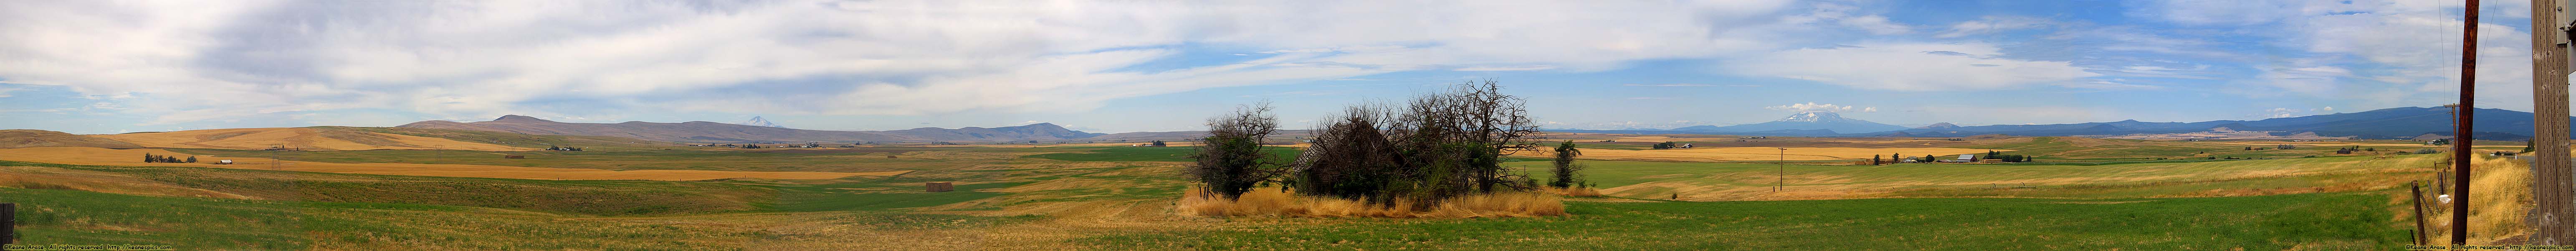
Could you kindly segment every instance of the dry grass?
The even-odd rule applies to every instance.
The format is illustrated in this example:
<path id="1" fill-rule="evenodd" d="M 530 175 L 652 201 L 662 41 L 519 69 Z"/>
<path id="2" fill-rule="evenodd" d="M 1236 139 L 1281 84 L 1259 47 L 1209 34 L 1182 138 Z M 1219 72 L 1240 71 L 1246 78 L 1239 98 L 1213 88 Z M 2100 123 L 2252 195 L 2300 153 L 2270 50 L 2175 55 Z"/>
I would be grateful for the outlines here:
<path id="1" fill-rule="evenodd" d="M 2526 162 L 2504 158 L 2479 157 L 2472 161 L 2472 188 L 2468 195 L 2470 238 L 2471 243 L 2494 244 L 2501 239 L 2528 234 L 2531 229 L 2525 222 L 2526 209 L 2534 204 L 2530 187 L 2532 171 Z M 2430 203 L 2434 200 L 2428 196 L 2427 207 L 2437 213 L 2426 216 L 2427 227 L 2434 229 L 2428 238 L 2435 240 L 2449 240 L 2449 204 Z"/>
<path id="2" fill-rule="evenodd" d="M 279 161 L 263 158 L 182 154 L 159 149 L 112 149 L 85 147 L 39 147 L 32 148 L 0 149 L 0 160 L 83 165 L 197 167 L 364 174 L 559 180 L 652 180 L 675 181 L 745 178 L 780 179 L 834 179 L 855 176 L 876 176 L 899 175 L 910 171 L 864 172 L 777 172 L 686 170 L 640 170 L 618 171 L 598 169 L 525 167 L 446 164 L 372 163 L 334 163 L 291 161 Z M 202 163 L 144 163 L 139 160 L 146 153 L 158 155 L 198 157 Z M 234 160 L 238 165 L 215 165 L 216 160 Z M 268 165 L 272 162 L 282 163 L 276 166 Z"/>
<path id="3" fill-rule="evenodd" d="M 1604 196 L 1598 189 L 1590 188 L 1549 188 L 1547 192 L 1554 194 L 1573 197 L 1600 197 Z"/>
<path id="4" fill-rule="evenodd" d="M 1176 209 L 1186 215 L 1217 217 L 1234 216 L 1269 216 L 1335 218 L 1359 217 L 1396 218 L 1473 218 L 1566 216 L 1562 200 L 1554 195 L 1535 193 L 1502 193 L 1470 196 L 1452 199 L 1432 208 L 1420 208 L 1413 204 L 1400 202 L 1394 205 L 1376 206 L 1359 201 L 1335 198 L 1300 196 L 1281 189 L 1256 189 L 1235 200 L 1227 200 L 1209 195 L 1199 188 L 1190 188 L 1177 204 Z"/>

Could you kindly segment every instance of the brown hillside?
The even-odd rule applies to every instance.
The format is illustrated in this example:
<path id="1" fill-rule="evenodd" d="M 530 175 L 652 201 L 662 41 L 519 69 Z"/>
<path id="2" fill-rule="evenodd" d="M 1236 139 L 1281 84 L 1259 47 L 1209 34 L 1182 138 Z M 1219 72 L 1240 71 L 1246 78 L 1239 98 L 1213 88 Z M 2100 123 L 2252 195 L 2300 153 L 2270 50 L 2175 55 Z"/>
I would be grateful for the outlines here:
<path id="1" fill-rule="evenodd" d="M 143 148 L 139 145 L 110 139 L 43 130 L 11 129 L 13 130 L 0 130 L 0 148 L 56 147 L 91 147 L 125 149 L 136 148 Z"/>
<path id="2" fill-rule="evenodd" d="M 207 148 L 255 150 L 281 147 L 311 150 L 447 149 L 451 150 L 498 151 L 525 151 L 534 149 L 481 143 L 463 142 L 449 139 L 381 133 L 344 129 L 292 128 L 241 128 L 105 135 L 96 135 L 95 137 L 118 140 L 147 147 L 170 148 Z"/>
<path id="3" fill-rule="evenodd" d="M 560 122 L 519 115 L 507 115 L 494 120 L 477 122 L 423 121 L 397 126 L 401 128 L 420 128 L 486 131 L 546 135 L 608 136 L 660 141 L 687 142 L 748 142 L 752 141 L 793 142 L 914 141 L 1005 142 L 1034 140 L 1050 142 L 1087 139 L 1102 135 L 1070 130 L 1048 123 L 992 128 L 968 127 L 955 129 L 933 128 L 922 128 L 888 131 L 845 131 L 811 130 L 696 121 L 677 123 L 665 123 L 634 121 L 618 123 L 574 123 Z"/>

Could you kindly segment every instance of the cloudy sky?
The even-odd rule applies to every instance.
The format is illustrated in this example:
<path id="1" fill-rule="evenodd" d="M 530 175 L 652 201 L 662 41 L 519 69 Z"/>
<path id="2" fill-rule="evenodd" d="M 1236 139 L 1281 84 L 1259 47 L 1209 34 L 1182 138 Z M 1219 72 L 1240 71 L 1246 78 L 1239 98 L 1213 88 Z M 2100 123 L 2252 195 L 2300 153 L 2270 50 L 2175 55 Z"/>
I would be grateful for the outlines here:
<path id="1" fill-rule="evenodd" d="M 1293 128 L 1351 102 L 1400 99 L 1462 81 L 1492 79 L 1528 100 L 1535 118 L 1553 128 L 1605 129 L 1765 122 L 1799 111 L 1836 111 L 1853 118 L 1903 125 L 1949 122 L 1966 125 L 2094 122 L 2242 120 L 2445 104 L 2454 102 L 2462 7 L 2458 1 L 2306 0 L 2118 1 L 1501 1 L 392 1 L 0 1 L 0 119 L 0 128 L 53 130 L 88 134 L 241 127 L 390 126 L 421 120 L 479 121 L 515 113 L 570 122 L 736 122 L 758 115 L 796 129 L 859 130 L 1012 125 L 1049 122 L 1094 132 L 1189 130 L 1236 104 L 1271 101 Z M 2528 14 L 2524 1 L 2489 1 L 2479 26 L 2481 107 L 2529 111 Z"/>

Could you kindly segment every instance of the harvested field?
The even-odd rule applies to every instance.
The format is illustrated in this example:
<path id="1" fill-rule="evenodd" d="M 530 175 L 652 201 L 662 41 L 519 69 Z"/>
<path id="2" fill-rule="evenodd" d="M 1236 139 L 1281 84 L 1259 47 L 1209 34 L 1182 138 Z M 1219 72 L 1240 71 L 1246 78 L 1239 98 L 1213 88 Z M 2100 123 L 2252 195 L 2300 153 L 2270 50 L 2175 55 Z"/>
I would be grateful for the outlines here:
<path id="1" fill-rule="evenodd" d="M 819 154 L 858 153 L 873 153 L 902 154 L 926 150 L 928 149 L 910 148 L 850 148 L 828 149 L 813 149 L 797 148 L 795 149 L 763 150 L 749 152 L 762 153 L 796 153 Z"/>
<path id="2" fill-rule="evenodd" d="M 2433 147 L 2435 146 L 2417 143 L 2369 143 L 2347 142 L 2319 141 L 2306 141 L 2302 142 L 2298 141 L 2193 141 L 2189 143 L 2236 145 L 2265 146 L 2286 145 L 2331 146 L 2355 146 L 2378 147 Z"/>
<path id="3" fill-rule="evenodd" d="M 1777 165 L 1767 164 L 1606 161 L 1578 162 L 1588 165 L 1586 178 L 1604 188 L 1600 192 L 1613 196 L 1636 198 L 1673 198 L 1696 201 L 1751 200 L 1800 200 L 1911 197 L 1989 197 L 2114 198 L 2243 196 L 2298 193 L 2371 191 L 2404 184 L 2406 177 L 2430 172 L 2436 155 L 2414 155 L 2395 158 L 2350 157 L 2171 163 L 2148 163 L 2090 166 L 1969 164 L 1903 164 L 1874 166 Z M 1545 162 L 1517 162 L 1505 164 L 1525 168 L 1544 168 Z M 1988 187 L 2015 187 L 2038 186 L 2031 189 L 1993 189 Z M 1772 192 L 1779 183 L 1785 183 L 1780 192 Z M 1784 168 L 1787 176 L 1778 175 Z"/>
<path id="4" fill-rule="evenodd" d="M 1767 147 L 1725 147 L 1723 148 L 1700 148 L 1649 150 L 1583 149 L 1583 159 L 1620 160 L 1710 162 L 1717 161 L 1758 161 L 1783 160 L 1783 156 L 1779 148 Z M 1904 154 L 1908 156 L 1973 154 L 1991 151 L 2010 151 L 2004 150 L 1957 148 L 1861 148 L 1839 147 L 1789 147 L 1784 160 L 1798 161 L 1870 159 L 1873 155 L 1882 156 L 1894 154 Z M 1539 152 L 1548 152 L 1553 150 L 1543 148 Z"/>
<path id="5" fill-rule="evenodd" d="M 148 147 L 169 148 L 206 148 L 255 150 L 276 147 L 299 148 L 303 150 L 360 150 L 401 149 L 410 150 L 433 149 L 488 151 L 527 151 L 536 149 L 457 141 L 448 139 L 372 132 L 354 130 L 303 128 L 244 128 L 240 129 L 221 129 L 103 135 L 93 135 L 96 137 L 128 142 Z"/>
<path id="6" fill-rule="evenodd" d="M 202 163 L 144 163 L 139 160 L 144 154 L 192 156 L 159 149 L 114 149 L 79 147 L 43 147 L 35 148 L 0 149 L 0 160 L 87 165 L 200 167 L 364 174 L 556 180 L 651 180 L 672 181 L 747 178 L 776 179 L 833 179 L 856 176 L 886 176 L 904 174 L 910 171 L 866 172 L 772 172 L 685 170 L 641 170 L 619 171 L 596 169 L 525 167 L 477 165 L 387 163 L 335 163 L 292 161 L 278 161 L 262 158 L 195 155 Z M 210 164 L 219 158 L 232 160 L 240 164 L 228 165 Z M 280 163 L 274 167 L 267 163 Z"/>

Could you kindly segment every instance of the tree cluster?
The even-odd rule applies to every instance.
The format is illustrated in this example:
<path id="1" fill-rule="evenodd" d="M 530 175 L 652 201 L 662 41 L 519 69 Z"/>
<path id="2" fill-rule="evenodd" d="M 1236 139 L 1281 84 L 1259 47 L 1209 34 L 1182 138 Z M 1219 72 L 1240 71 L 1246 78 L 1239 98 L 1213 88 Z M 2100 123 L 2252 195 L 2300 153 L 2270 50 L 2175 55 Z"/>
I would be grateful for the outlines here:
<path id="1" fill-rule="evenodd" d="M 2022 155 L 2002 154 L 1996 151 L 1990 151 L 1984 154 L 1980 159 L 1998 159 L 2004 162 L 2024 162 L 2029 161 L 2030 157 Z"/>
<path id="2" fill-rule="evenodd" d="M 198 161 L 194 156 L 190 156 L 183 159 L 172 156 L 150 154 L 149 152 L 144 155 L 144 163 L 197 163 Z"/>
<path id="3" fill-rule="evenodd" d="M 1679 144 L 1672 142 L 1663 142 L 1652 145 L 1652 149 L 1671 149 L 1678 148 Z"/>
<path id="4" fill-rule="evenodd" d="M 1269 117 L 1266 106 L 1244 108 L 1229 116 L 1219 117 L 1209 123 L 1211 133 L 1197 155 L 1199 164 L 1190 172 L 1208 189 L 1231 199 L 1261 182 L 1279 182 L 1301 194 L 1360 200 L 1382 206 L 1404 201 L 1427 206 L 1455 197 L 1501 191 L 1524 191 L 1537 188 L 1539 182 L 1500 165 L 1502 156 L 1540 148 L 1525 139 L 1538 133 L 1535 124 L 1526 116 L 1523 99 L 1501 93 L 1496 81 L 1462 83 L 1449 91 L 1416 97 L 1400 107 L 1364 104 L 1348 108 L 1319 122 L 1312 145 L 1287 164 L 1261 161 L 1268 154 L 1259 151 L 1260 139 L 1276 128 L 1276 118 Z M 1564 158 L 1563 184 L 1575 183 L 1569 155 Z"/>

